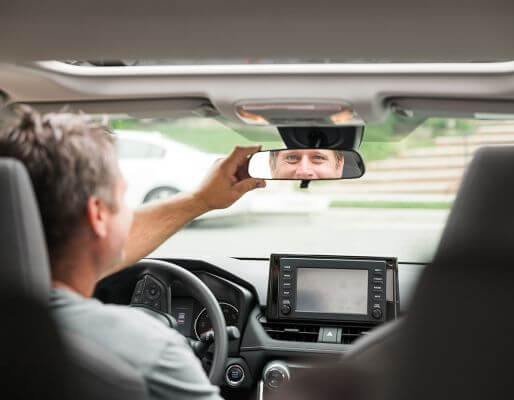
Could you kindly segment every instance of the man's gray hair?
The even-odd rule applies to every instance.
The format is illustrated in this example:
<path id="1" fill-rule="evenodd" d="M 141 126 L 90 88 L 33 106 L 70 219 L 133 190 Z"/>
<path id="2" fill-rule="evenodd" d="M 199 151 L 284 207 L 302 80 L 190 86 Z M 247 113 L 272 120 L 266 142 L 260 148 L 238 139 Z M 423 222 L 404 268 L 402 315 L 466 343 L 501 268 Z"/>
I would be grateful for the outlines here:
<path id="1" fill-rule="evenodd" d="M 14 110 L 14 117 L 0 128 L 0 157 L 11 157 L 20 160 L 25 166 L 30 176 L 39 206 L 50 256 L 52 263 L 58 259 L 61 251 L 66 247 L 85 214 L 88 199 L 92 196 L 97 196 L 106 202 L 109 207 L 114 210 L 114 188 L 117 174 L 116 155 L 112 133 L 109 128 L 89 118 L 85 114 L 63 113 L 53 113 L 42 115 L 28 106 L 17 106 Z"/>

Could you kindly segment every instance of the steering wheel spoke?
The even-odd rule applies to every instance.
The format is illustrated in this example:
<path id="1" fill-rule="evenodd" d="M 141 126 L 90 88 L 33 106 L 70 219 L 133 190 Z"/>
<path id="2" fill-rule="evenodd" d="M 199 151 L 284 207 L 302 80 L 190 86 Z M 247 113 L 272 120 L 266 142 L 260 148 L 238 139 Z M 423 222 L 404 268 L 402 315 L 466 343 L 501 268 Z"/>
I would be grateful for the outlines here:
<path id="1" fill-rule="evenodd" d="M 215 341 L 215 334 L 214 330 L 210 330 L 205 332 L 200 336 L 200 340 L 189 339 L 189 343 L 191 347 L 197 356 L 201 359 L 207 354 L 211 346 Z M 238 328 L 233 326 L 226 327 L 227 336 L 229 341 L 234 340 L 238 340 L 240 337 L 240 332 Z"/>

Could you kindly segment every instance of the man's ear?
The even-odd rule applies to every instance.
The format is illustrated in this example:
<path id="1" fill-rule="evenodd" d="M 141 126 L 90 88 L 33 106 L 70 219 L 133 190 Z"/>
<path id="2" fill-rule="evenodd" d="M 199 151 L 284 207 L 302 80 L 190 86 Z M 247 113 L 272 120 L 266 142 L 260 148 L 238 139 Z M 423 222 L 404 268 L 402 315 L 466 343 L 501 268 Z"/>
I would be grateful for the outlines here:
<path id="1" fill-rule="evenodd" d="M 96 236 L 102 238 L 106 237 L 108 229 L 107 223 L 108 215 L 107 208 L 103 201 L 97 197 L 91 195 L 88 199 L 86 207 L 86 217 L 89 225 Z"/>

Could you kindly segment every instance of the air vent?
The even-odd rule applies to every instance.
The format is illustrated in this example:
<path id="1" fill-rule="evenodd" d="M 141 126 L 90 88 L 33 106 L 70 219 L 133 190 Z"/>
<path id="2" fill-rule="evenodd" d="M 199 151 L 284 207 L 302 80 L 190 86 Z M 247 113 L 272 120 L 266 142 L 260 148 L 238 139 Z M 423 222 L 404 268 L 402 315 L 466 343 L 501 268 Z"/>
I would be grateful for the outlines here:
<path id="1" fill-rule="evenodd" d="M 277 323 L 261 322 L 265 330 L 270 337 L 277 340 L 304 342 L 317 342 L 320 329 L 320 326 L 308 325 L 302 325 L 282 323 Z"/>
<path id="2" fill-rule="evenodd" d="M 361 336 L 367 334 L 367 331 L 372 327 L 364 325 L 347 325 L 342 327 L 342 332 L 341 339 L 343 344 L 350 344 Z"/>
<path id="3" fill-rule="evenodd" d="M 318 342 L 319 333 L 322 325 L 304 324 L 296 324 L 284 322 L 268 322 L 263 316 L 259 321 L 268 335 L 272 338 L 276 340 L 303 342 Z M 341 339 L 341 344 L 350 344 L 361 336 L 373 327 L 368 325 L 350 324 L 339 325 L 338 327 L 342 330 Z"/>

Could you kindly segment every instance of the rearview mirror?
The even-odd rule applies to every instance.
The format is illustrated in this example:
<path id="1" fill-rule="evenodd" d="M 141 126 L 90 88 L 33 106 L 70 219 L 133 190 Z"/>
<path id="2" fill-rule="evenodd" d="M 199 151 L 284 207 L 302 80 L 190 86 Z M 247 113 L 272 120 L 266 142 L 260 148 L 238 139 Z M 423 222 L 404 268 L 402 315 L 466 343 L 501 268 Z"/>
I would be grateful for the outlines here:
<path id="1" fill-rule="evenodd" d="M 363 160 L 359 153 L 353 150 L 343 150 L 316 148 L 303 148 L 299 149 L 284 149 L 258 152 L 253 154 L 249 160 L 248 167 L 249 175 L 254 178 L 270 180 L 323 180 L 360 178 L 364 173 L 365 169 Z"/>

